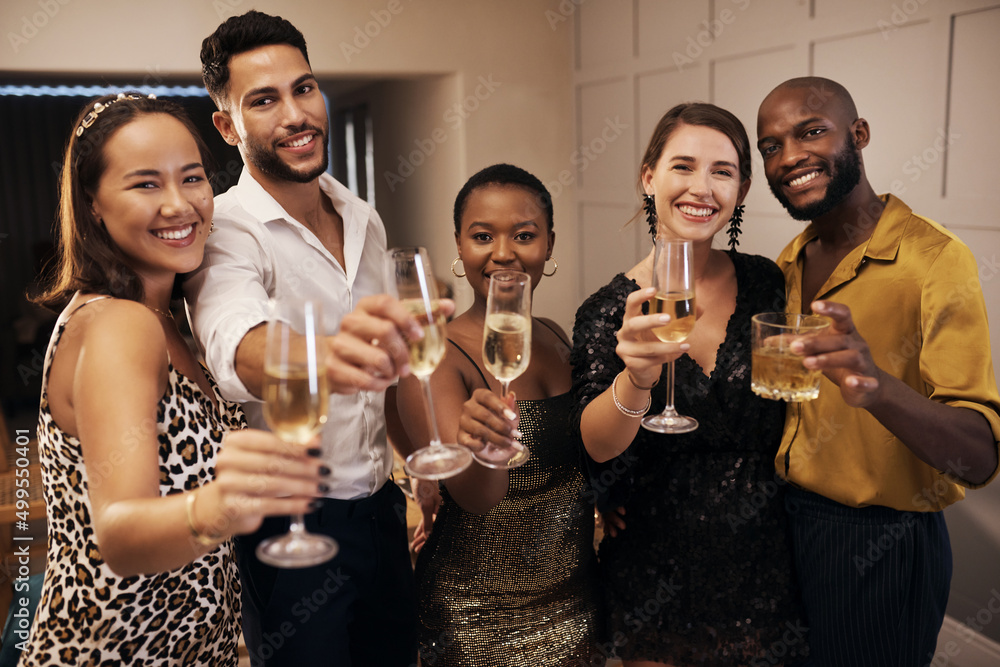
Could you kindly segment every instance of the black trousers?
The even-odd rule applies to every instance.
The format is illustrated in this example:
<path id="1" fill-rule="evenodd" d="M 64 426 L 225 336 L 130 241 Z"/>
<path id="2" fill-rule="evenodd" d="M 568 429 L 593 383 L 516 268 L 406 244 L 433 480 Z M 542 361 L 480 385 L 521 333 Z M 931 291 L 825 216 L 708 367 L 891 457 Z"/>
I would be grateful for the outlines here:
<path id="1" fill-rule="evenodd" d="M 417 653 L 415 588 L 407 541 L 405 496 L 391 480 L 369 498 L 350 501 L 323 499 L 321 508 L 306 517 L 307 530 L 332 536 L 339 543 L 340 551 L 334 559 L 318 566 L 298 569 L 273 568 L 259 561 L 254 552 L 259 541 L 288 531 L 288 518 L 270 518 L 256 534 L 236 538 L 242 585 L 243 628 L 253 667 L 408 667 L 415 666 Z"/>
<path id="2" fill-rule="evenodd" d="M 851 508 L 813 493 L 791 488 L 785 498 L 791 522 L 797 572 L 810 631 L 812 663 L 819 667 L 923 667 L 932 660 L 945 612 L 952 572 L 952 555 L 947 528 L 942 512 L 904 512 L 884 507 Z"/>

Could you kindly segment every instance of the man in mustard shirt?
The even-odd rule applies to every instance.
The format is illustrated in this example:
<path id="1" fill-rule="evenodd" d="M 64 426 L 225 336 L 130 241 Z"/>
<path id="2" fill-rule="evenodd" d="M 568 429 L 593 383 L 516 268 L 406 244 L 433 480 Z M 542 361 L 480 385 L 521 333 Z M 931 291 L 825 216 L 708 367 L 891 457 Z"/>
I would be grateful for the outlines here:
<path id="1" fill-rule="evenodd" d="M 951 575 L 951 549 L 942 509 L 964 497 L 965 489 L 982 487 L 997 475 L 1000 401 L 992 366 L 986 312 L 974 256 L 964 244 L 937 223 L 916 215 L 894 195 L 877 195 L 867 180 L 862 155 L 872 136 L 867 121 L 859 117 L 850 94 L 837 82 L 810 76 L 784 82 L 763 99 L 758 116 L 758 143 L 770 189 L 794 218 L 811 223 L 783 251 L 777 260 L 786 275 L 789 312 L 816 312 L 834 319 L 830 332 L 802 346 L 806 366 L 824 370 L 819 399 L 789 405 L 784 435 L 776 460 L 777 473 L 793 485 L 788 498 L 799 579 L 811 630 L 812 649 L 818 665 L 926 665 L 932 657 L 945 611 Z"/>

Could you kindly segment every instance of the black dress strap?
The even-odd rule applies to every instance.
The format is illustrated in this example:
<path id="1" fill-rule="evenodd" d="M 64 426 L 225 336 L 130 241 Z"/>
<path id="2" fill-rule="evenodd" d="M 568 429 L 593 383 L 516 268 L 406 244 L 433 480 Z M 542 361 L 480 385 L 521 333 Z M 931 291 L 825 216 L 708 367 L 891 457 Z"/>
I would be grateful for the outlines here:
<path id="1" fill-rule="evenodd" d="M 572 348 L 572 345 L 564 338 L 562 334 L 553 327 L 540 318 L 533 318 L 532 319 L 542 324 L 547 328 L 553 332 L 567 347 Z"/>
<path id="2" fill-rule="evenodd" d="M 489 383 L 486 378 L 479 366 L 474 360 L 461 346 L 451 339 L 449 337 L 448 342 L 455 346 L 472 364 L 475 368 L 483 380 L 484 384 L 489 388 Z"/>

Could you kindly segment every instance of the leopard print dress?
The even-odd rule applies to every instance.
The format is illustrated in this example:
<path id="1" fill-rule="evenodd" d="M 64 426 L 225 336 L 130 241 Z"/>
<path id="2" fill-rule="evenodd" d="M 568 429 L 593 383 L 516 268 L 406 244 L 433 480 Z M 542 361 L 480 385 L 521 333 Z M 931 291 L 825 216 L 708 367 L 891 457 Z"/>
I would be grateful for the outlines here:
<path id="1" fill-rule="evenodd" d="M 79 439 L 63 432 L 53 419 L 46 399 L 50 364 L 69 317 L 65 317 L 55 328 L 45 360 L 39 419 L 38 438 L 48 521 L 48 551 L 44 584 L 27 651 L 22 654 L 20 664 L 26 667 L 46 665 L 117 666 L 188 665 L 237 666 L 237 642 L 241 627 L 240 584 L 231 540 L 181 568 L 152 575 L 119 577 L 104 563 L 94 533 L 88 488 L 117 463 L 114 457 L 85 469 Z M 218 409 L 196 383 L 180 374 L 170 364 L 167 390 L 158 405 L 157 423 L 137 427 L 136 434 L 123 440 L 123 447 L 137 446 L 154 426 L 159 444 L 160 494 L 164 496 L 197 488 L 214 477 L 214 465 L 224 431 L 246 427 L 240 408 L 223 400 L 210 377 Z"/>

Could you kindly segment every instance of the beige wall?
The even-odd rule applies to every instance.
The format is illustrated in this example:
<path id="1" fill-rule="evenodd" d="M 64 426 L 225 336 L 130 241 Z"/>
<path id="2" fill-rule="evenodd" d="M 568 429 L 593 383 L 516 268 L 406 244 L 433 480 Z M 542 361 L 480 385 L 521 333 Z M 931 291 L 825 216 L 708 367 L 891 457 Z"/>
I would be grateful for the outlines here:
<path id="1" fill-rule="evenodd" d="M 252 8 L 286 17 L 305 33 L 314 70 L 320 77 L 359 77 L 383 81 L 365 93 L 373 95 L 376 136 L 376 197 L 393 243 L 419 243 L 431 248 L 439 276 L 451 279 L 448 267 L 455 254 L 450 208 L 464 180 L 477 169 L 502 160 L 520 165 L 550 184 L 572 168 L 572 126 L 571 47 L 573 22 L 559 12 L 559 0 L 505 0 L 501 2 L 468 2 L 464 0 L 303 0 L 294 2 L 227 0 L 6 0 L 0 4 L 0 25 L 5 42 L 0 45 L 0 69 L 17 72 L 94 73 L 131 76 L 136 83 L 198 75 L 200 42 L 224 19 Z M 570 327 L 576 305 L 573 299 L 560 298 L 559 289 L 576 295 L 576 287 L 569 277 L 578 273 L 575 258 L 574 187 L 563 187 L 556 204 L 559 274 L 536 293 L 536 310 Z M 387 187 L 386 171 L 399 172 L 399 155 L 406 159 L 436 137 L 442 139 L 407 179 L 392 191 Z"/>
<path id="2" fill-rule="evenodd" d="M 992 164 L 1000 149 L 1000 128 L 996 121 L 1000 98 L 995 67 L 1000 63 L 1000 5 L 994 0 L 633 0 L 606 0 L 581 4 L 577 17 L 579 38 L 574 55 L 579 145 L 597 138 L 608 117 L 621 117 L 629 127 L 579 178 L 580 265 L 599 269 L 580 277 L 586 295 L 649 251 L 643 224 L 621 229 L 639 205 L 635 189 L 636 166 L 654 125 L 666 109 L 682 101 L 699 100 L 717 103 L 739 115 L 755 144 L 756 110 L 764 95 L 786 78 L 816 74 L 840 81 L 852 92 L 861 115 L 870 122 L 873 139 L 864 156 L 867 173 L 876 191 L 896 193 L 916 211 L 946 225 L 969 245 L 979 264 L 982 285 L 991 321 L 994 369 L 1000 369 L 1000 218 L 996 213 L 1000 200 Z M 956 560 L 948 613 L 1000 642 L 1000 615 L 994 612 L 1000 596 L 1000 484 L 995 483 L 946 510 Z M 803 225 L 789 218 L 768 190 L 759 155 L 754 155 L 754 183 L 747 199 L 742 250 L 774 258 Z M 948 664 L 969 665 L 970 647 L 962 636 L 962 658 Z"/>

